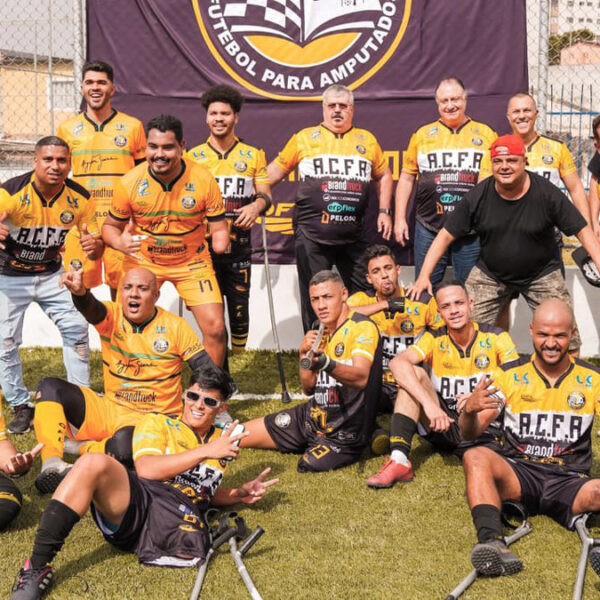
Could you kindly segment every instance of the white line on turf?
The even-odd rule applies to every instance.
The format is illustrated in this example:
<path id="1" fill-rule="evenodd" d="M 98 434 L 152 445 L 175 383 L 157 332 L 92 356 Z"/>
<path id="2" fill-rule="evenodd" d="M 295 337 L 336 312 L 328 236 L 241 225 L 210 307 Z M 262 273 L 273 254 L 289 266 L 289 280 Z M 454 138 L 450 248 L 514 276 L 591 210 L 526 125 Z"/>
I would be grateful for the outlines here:
<path id="1" fill-rule="evenodd" d="M 247 393 L 245 394 L 236 394 L 231 397 L 230 400 L 272 400 L 281 399 L 281 393 L 265 394 L 253 394 Z M 291 400 L 306 400 L 309 398 L 303 394 L 295 393 L 289 393 Z"/>

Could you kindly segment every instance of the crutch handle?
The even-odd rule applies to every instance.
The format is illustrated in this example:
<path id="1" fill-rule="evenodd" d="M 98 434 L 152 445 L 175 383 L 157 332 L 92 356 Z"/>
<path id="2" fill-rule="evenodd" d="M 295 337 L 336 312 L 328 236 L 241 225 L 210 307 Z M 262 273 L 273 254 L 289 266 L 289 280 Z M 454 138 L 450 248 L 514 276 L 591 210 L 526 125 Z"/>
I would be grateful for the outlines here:
<path id="1" fill-rule="evenodd" d="M 242 543 L 239 547 L 238 550 L 243 557 L 266 531 L 260 526 L 258 526 Z"/>
<path id="2" fill-rule="evenodd" d="M 226 542 L 231 538 L 237 533 L 237 528 L 232 526 L 228 528 L 220 535 L 213 541 L 211 548 L 216 551 L 222 544 Z"/>

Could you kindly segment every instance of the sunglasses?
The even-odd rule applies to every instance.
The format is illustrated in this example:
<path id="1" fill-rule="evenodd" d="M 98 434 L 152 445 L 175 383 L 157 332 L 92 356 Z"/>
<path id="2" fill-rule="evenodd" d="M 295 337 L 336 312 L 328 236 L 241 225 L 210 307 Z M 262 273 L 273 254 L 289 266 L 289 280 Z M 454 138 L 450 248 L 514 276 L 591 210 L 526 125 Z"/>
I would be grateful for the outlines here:
<path id="1" fill-rule="evenodd" d="M 217 399 L 209 396 L 203 395 L 193 391 L 187 390 L 184 394 L 186 400 L 192 402 L 196 402 L 202 399 L 205 405 L 210 408 L 216 408 L 222 404 L 222 400 Z"/>

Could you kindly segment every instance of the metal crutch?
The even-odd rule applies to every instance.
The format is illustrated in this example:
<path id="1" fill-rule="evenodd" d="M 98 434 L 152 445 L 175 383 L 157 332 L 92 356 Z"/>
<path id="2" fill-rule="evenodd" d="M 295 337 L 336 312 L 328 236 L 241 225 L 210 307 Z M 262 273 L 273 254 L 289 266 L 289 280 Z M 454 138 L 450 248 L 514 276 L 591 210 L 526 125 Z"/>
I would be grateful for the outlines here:
<path id="1" fill-rule="evenodd" d="M 587 526 L 588 519 L 592 513 L 585 513 L 575 522 L 575 528 L 580 538 L 582 545 L 577 571 L 573 595 L 573 600 L 581 600 L 583 596 L 583 591 L 585 580 L 585 576 L 590 549 L 596 546 L 600 546 L 600 538 L 596 538 L 592 537 Z"/>

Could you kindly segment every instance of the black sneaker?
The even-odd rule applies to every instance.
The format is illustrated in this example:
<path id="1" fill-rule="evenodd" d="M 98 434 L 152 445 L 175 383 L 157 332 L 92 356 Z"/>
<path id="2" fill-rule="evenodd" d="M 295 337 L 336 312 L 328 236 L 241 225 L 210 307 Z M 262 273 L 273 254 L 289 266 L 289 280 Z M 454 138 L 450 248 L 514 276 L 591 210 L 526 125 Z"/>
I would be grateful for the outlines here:
<path id="1" fill-rule="evenodd" d="M 27 404 L 23 404 L 14 408 L 14 413 L 15 415 L 12 421 L 7 426 L 8 431 L 13 434 L 23 434 L 30 431 L 34 415 L 34 408 Z"/>
<path id="2" fill-rule="evenodd" d="M 600 577 L 600 547 L 594 547 L 590 550 L 589 557 L 589 561 L 595 573 Z"/>
<path id="3" fill-rule="evenodd" d="M 48 459 L 42 466 L 42 469 L 34 481 L 35 486 L 41 494 L 54 493 L 54 492 L 71 469 L 72 465 L 57 457 Z"/>
<path id="4" fill-rule="evenodd" d="M 523 567 L 522 561 L 513 553 L 512 553 L 504 542 L 500 540 L 490 540 L 490 541 L 476 544 L 471 552 L 471 562 L 479 574 L 490 576 L 512 575 L 521 571 Z"/>
<path id="5" fill-rule="evenodd" d="M 53 575 L 53 568 L 48 566 L 38 569 L 32 568 L 29 558 L 20 572 L 11 591 L 10 600 L 37 600 L 41 598 L 51 586 Z"/>

